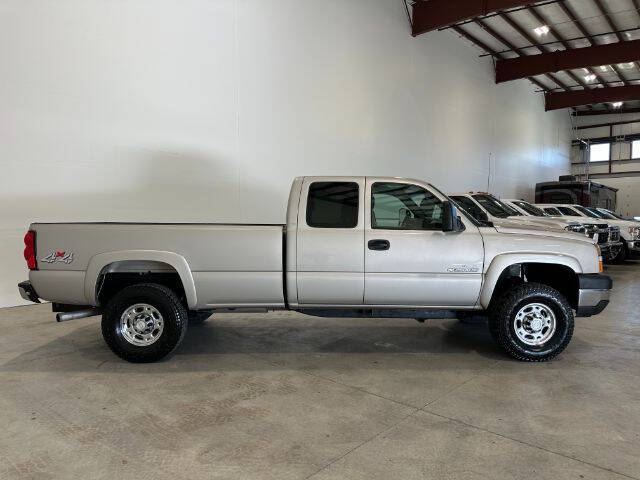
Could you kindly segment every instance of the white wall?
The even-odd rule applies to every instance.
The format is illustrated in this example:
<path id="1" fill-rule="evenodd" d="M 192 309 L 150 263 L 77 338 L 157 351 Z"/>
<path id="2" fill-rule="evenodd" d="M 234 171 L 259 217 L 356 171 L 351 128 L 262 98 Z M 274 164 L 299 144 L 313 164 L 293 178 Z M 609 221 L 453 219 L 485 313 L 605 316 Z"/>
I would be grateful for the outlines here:
<path id="1" fill-rule="evenodd" d="M 640 177 L 636 175 L 640 170 L 640 159 L 632 159 L 631 145 L 629 141 L 614 143 L 611 150 L 611 171 L 615 176 L 611 178 L 594 178 L 594 181 L 619 189 L 617 196 L 617 211 L 626 216 L 640 216 Z M 613 130 L 613 136 L 620 137 L 624 135 L 640 134 L 640 114 L 619 114 L 617 115 L 587 116 L 574 119 L 575 126 L 597 125 L 612 122 L 639 120 L 636 122 L 623 125 L 614 125 Z M 578 147 L 572 147 L 572 171 L 576 174 L 609 174 L 609 162 L 582 163 L 586 157 Z M 609 127 L 599 127 L 595 128 L 587 128 L 575 131 L 575 137 L 584 139 L 609 137 L 611 133 Z M 623 176 L 628 172 L 634 172 L 627 176 Z"/>
<path id="2" fill-rule="evenodd" d="M 540 95 L 525 81 L 496 86 L 491 61 L 478 58 L 479 51 L 453 34 L 437 32 L 412 39 L 400 0 L 327 0 L 319 2 L 292 0 L 131 0 L 124 2 L 97 0 L 4 0 L 0 13 L 3 27 L 0 31 L 0 157 L 2 164 L 0 196 L 0 306 L 19 304 L 15 284 L 28 276 L 21 255 L 21 238 L 30 221 L 98 220 L 283 222 L 286 197 L 292 176 L 308 174 L 359 174 L 410 176 L 428 179 L 448 190 L 487 189 L 502 195 L 531 198 L 535 181 L 554 179 L 569 170 L 569 128 L 567 112 L 544 113 Z"/>

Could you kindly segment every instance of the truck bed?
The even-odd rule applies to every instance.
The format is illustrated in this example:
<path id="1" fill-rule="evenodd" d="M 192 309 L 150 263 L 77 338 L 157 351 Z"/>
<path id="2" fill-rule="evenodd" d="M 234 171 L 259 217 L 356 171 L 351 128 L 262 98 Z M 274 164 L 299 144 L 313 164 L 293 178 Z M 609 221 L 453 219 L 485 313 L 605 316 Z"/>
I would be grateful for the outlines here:
<path id="1" fill-rule="evenodd" d="M 283 281 L 283 245 L 284 225 L 163 223 L 33 223 L 30 228 L 36 232 L 38 270 L 31 272 L 30 279 L 41 298 L 76 304 L 94 304 L 91 282 L 97 268 L 122 272 L 135 267 L 135 252 L 156 252 L 157 261 L 147 262 L 150 271 L 170 271 L 177 268 L 161 261 L 164 252 L 184 259 L 192 276 L 198 308 L 234 306 L 257 306 L 276 307 L 284 305 Z M 122 258 L 115 252 L 127 252 L 131 261 L 102 265 L 111 256 Z"/>

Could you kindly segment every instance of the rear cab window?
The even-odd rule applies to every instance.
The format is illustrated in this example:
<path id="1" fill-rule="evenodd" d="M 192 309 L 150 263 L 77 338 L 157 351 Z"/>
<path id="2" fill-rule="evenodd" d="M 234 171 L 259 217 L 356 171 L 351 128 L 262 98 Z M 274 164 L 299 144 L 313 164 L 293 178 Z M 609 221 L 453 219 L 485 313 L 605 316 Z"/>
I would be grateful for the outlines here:
<path id="1" fill-rule="evenodd" d="M 306 221 L 308 226 L 315 228 L 335 228 L 354 229 L 358 224 L 359 196 L 359 185 L 354 182 L 315 182 L 310 184 L 308 193 L 306 213 Z"/>

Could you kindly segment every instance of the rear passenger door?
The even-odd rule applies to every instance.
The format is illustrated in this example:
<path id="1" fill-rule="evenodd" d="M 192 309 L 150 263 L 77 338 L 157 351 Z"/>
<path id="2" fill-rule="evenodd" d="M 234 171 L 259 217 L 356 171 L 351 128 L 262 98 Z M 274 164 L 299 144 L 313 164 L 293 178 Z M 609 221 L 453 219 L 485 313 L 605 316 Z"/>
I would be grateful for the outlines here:
<path id="1" fill-rule="evenodd" d="M 364 295 L 364 209 L 365 179 L 349 177 L 329 177 L 325 178 L 313 177 L 304 180 L 302 188 L 298 218 L 297 243 L 297 284 L 299 304 L 307 306 L 354 305 L 362 305 Z"/>

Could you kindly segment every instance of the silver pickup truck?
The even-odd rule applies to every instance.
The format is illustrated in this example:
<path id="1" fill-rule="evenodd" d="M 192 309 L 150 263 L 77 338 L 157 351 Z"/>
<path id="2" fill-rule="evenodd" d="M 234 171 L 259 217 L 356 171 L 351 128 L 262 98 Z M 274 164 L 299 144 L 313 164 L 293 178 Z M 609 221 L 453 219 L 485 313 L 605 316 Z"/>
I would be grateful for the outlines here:
<path id="1" fill-rule="evenodd" d="M 153 362 L 173 352 L 184 336 L 189 321 L 205 318 L 217 311 L 288 309 L 317 316 L 360 317 L 456 318 L 487 312 L 491 335 L 510 356 L 523 361 L 545 361 L 559 354 L 570 343 L 575 317 L 599 314 L 608 304 L 612 281 L 602 274 L 601 251 L 592 239 L 573 233 L 516 226 L 500 226 L 475 220 L 454 206 L 447 196 L 430 184 L 418 180 L 374 177 L 296 177 L 290 193 L 285 225 L 98 223 L 33 223 L 25 237 L 25 257 L 29 270 L 29 280 L 18 284 L 21 296 L 35 302 L 51 300 L 59 321 L 101 314 L 103 338 L 116 355 L 131 362 Z"/>

